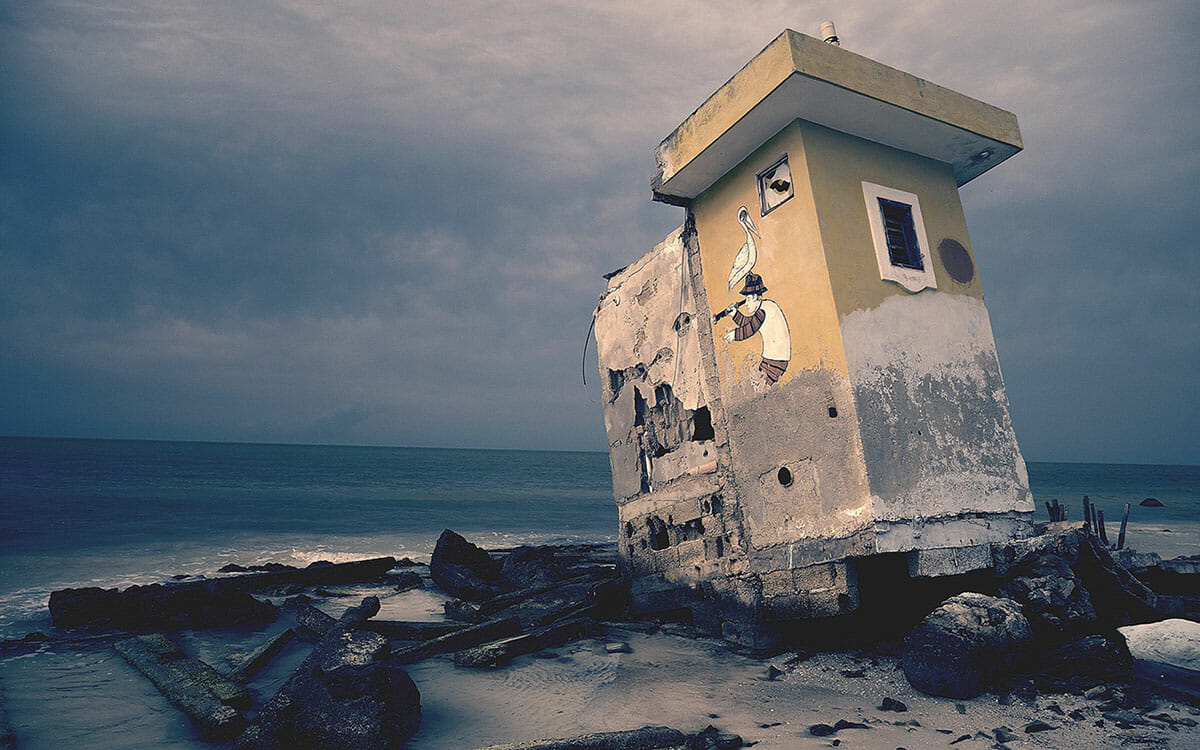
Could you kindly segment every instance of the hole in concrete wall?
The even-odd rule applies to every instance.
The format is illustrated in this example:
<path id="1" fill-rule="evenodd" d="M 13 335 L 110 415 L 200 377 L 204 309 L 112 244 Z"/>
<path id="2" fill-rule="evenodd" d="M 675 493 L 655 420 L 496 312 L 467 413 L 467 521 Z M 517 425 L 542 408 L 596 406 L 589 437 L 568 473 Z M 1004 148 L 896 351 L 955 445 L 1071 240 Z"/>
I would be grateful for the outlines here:
<path id="1" fill-rule="evenodd" d="M 626 522 L 625 527 L 625 535 L 630 538 L 633 536 L 634 528 L 631 522 Z"/>
<path id="2" fill-rule="evenodd" d="M 715 435 L 711 419 L 711 414 L 709 410 L 706 406 L 701 406 L 692 413 L 692 434 L 691 441 L 696 441 L 713 440 Z"/>
<path id="3" fill-rule="evenodd" d="M 722 500 L 719 494 L 713 494 L 710 499 L 709 503 L 713 514 L 717 514 L 721 513 L 723 505 Z"/>
<path id="4" fill-rule="evenodd" d="M 711 513 L 711 506 L 708 500 L 706 499 L 701 501 L 701 508 L 703 513 Z"/>
<path id="5" fill-rule="evenodd" d="M 609 387 L 609 392 L 615 397 L 621 390 L 625 381 L 625 375 L 624 371 L 608 369 Z"/>
<path id="6" fill-rule="evenodd" d="M 831 418 L 836 418 L 838 415 L 837 408 L 834 406 L 829 406 L 828 409 L 828 416 Z"/>
<path id="7" fill-rule="evenodd" d="M 647 518 L 647 525 L 649 532 L 649 546 L 655 550 L 662 550 L 667 548 L 670 544 L 668 527 L 661 519 L 656 516 L 651 516 Z"/>
<path id="8" fill-rule="evenodd" d="M 716 537 L 715 542 L 715 551 L 717 557 L 722 557 L 724 553 L 724 548 L 723 539 L 720 537 Z"/>
<path id="9" fill-rule="evenodd" d="M 634 394 L 634 405 L 635 413 L 634 426 L 645 425 L 646 401 L 641 395 L 640 390 L 635 387 Z"/>
<path id="10" fill-rule="evenodd" d="M 688 521 L 678 526 L 672 526 L 671 528 L 674 533 L 676 543 L 691 541 L 702 538 L 704 531 L 704 527 L 701 519 L 697 518 Z"/>
<path id="11" fill-rule="evenodd" d="M 787 487 L 791 486 L 793 483 L 793 477 L 791 471 L 786 467 L 780 467 L 777 474 L 778 481 L 782 486 Z"/>

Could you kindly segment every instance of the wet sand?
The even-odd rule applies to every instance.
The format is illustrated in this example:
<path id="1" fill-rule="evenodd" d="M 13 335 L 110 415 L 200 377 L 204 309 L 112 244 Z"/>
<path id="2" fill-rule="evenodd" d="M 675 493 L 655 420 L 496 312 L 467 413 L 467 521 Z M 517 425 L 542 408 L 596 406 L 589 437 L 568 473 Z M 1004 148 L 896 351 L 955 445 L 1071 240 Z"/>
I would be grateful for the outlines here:
<path id="1" fill-rule="evenodd" d="M 663 724 L 692 733 L 709 724 L 741 736 L 748 745 L 763 750 L 837 747 L 879 749 L 945 747 L 966 735 L 954 748 L 991 748 L 997 744 L 994 729 L 1005 726 L 1018 737 L 1005 743 L 1012 748 L 1200 747 L 1200 727 L 1140 726 L 1125 730 L 1101 716 L 1100 702 L 1073 695 L 1045 694 L 1028 703 L 1016 698 L 1003 706 L 993 694 L 960 701 L 928 697 L 910 688 L 895 657 L 826 652 L 787 666 L 788 653 L 767 661 L 731 654 L 720 642 L 661 633 L 652 635 L 613 629 L 602 639 L 586 639 L 555 650 L 557 658 L 522 657 L 501 671 L 457 669 L 446 656 L 411 666 L 410 673 L 421 689 L 424 718 L 410 748 L 450 750 Z M 1200 721 L 1200 709 L 1184 703 L 1161 701 L 1151 713 L 1165 712 L 1176 719 Z M 840 720 L 867 725 L 820 738 L 810 733 L 811 725 L 834 725 Z M 906 704 L 905 713 L 878 709 L 885 696 Z M 610 654 L 604 647 L 607 640 L 626 641 L 631 652 Z M 1025 726 L 1039 720 L 1055 728 L 1026 734 Z M 772 664 L 784 670 L 775 680 L 767 677 Z M 1066 715 L 1077 709 L 1083 714 L 1079 721 Z"/>

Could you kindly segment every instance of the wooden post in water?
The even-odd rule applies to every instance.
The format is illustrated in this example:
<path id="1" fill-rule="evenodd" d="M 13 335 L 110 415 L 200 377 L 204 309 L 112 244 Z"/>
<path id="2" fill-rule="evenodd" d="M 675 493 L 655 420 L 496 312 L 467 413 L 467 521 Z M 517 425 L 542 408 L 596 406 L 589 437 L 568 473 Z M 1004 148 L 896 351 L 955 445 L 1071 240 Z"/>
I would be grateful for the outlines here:
<path id="1" fill-rule="evenodd" d="M 1052 522 L 1056 520 L 1054 511 L 1050 501 L 1045 501 L 1045 506 L 1048 513 L 1049 520 Z"/>
<path id="2" fill-rule="evenodd" d="M 1100 539 L 1105 545 L 1109 545 L 1104 524 L 1104 515 L 1102 509 L 1097 512 L 1098 521 L 1097 519 L 1097 526 Z"/>
<path id="3" fill-rule="evenodd" d="M 1131 507 L 1129 503 L 1126 503 L 1124 509 L 1123 518 L 1120 527 L 1117 548 L 1119 550 L 1124 548 L 1126 533 L 1126 529 Z"/>
<path id="4" fill-rule="evenodd" d="M 1089 496 L 1085 495 L 1083 497 L 1083 517 L 1089 529 L 1092 529 L 1092 523 L 1091 508 Z"/>

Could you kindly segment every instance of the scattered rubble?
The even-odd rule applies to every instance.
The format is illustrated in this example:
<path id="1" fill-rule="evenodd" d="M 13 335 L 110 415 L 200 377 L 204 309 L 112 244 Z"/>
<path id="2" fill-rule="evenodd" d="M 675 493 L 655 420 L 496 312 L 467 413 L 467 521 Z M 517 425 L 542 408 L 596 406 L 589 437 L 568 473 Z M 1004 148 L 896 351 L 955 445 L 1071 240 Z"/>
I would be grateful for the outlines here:
<path id="1" fill-rule="evenodd" d="M 3 643 L 5 648 L 36 648 L 45 643 L 121 640 L 116 648 L 191 717 L 206 739 L 237 739 L 236 748 L 395 746 L 417 729 L 421 694 L 401 666 L 445 654 L 460 668 L 498 669 L 523 656 L 556 656 L 561 646 L 590 636 L 594 653 L 629 654 L 629 632 L 695 637 L 704 630 L 688 622 L 626 621 L 627 588 L 609 548 L 587 544 L 485 551 L 448 529 L 441 535 L 427 574 L 415 563 L 391 574 L 392 558 L 296 569 L 279 566 L 222 577 L 116 590 L 68 589 L 52 594 L 51 607 L 56 626 L 119 630 L 95 635 L 53 631 Z M 1162 595 L 1145 584 L 1159 579 L 1200 599 L 1200 558 L 1168 561 L 1126 550 L 1113 554 L 1081 522 L 1050 524 L 1042 536 L 994 547 L 994 592 L 1005 598 L 967 592 L 948 598 L 911 631 L 903 646 L 899 665 L 914 688 L 929 694 L 967 698 L 992 689 L 1002 705 L 1016 697 L 1042 714 L 1015 730 L 1005 726 L 967 736 L 1005 745 L 1022 732 L 1050 731 L 1055 718 L 1180 731 L 1194 720 L 1161 711 L 1132 686 L 1134 659 L 1114 625 L 1151 620 L 1186 594 Z M 185 654 L 165 634 L 127 636 L 153 628 L 164 631 L 274 620 L 281 612 L 294 623 L 238 660 L 225 676 Z M 690 735 L 670 728 L 647 728 L 495 748 L 727 748 L 753 745 L 712 728 Z M 443 623 L 375 620 L 380 603 L 372 596 L 336 619 L 318 607 L 369 584 L 384 597 L 426 584 L 430 578 L 451 596 Z M 313 643 L 312 652 L 281 689 L 261 707 L 246 732 L 242 711 L 255 709 L 242 686 L 293 638 Z M 1037 690 L 1073 693 L 1092 705 L 1036 705 Z M 781 679 L 812 654 L 804 650 L 766 669 L 766 681 Z M 821 737 L 868 726 L 842 718 L 833 724 L 813 724 L 809 733 Z M 844 678 L 870 679 L 864 656 L 837 671 Z M 279 610 L 250 592 L 273 594 L 293 592 Z M 909 706 L 888 695 L 877 708 L 885 712 L 906 712 Z M 1168 678 L 1200 686 L 1194 670 L 1173 672 Z"/>
<path id="2" fill-rule="evenodd" d="M 356 628 L 379 611 L 379 600 L 368 596 L 358 607 L 351 607 L 321 639 L 311 654 L 261 710 L 253 723 L 238 739 L 234 746 L 239 750 L 279 750 L 298 747 L 341 748 L 396 747 L 415 732 L 420 720 L 420 693 L 408 674 L 391 659 L 387 638 Z"/>

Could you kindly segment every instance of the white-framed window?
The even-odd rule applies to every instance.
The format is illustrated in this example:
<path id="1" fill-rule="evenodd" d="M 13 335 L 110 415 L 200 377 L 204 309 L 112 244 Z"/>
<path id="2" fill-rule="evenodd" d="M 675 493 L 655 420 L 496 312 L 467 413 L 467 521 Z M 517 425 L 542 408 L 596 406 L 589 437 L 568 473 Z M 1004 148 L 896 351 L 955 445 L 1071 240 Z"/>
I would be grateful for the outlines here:
<path id="1" fill-rule="evenodd" d="M 894 282 L 915 293 L 927 288 L 937 289 L 929 247 L 918 198 L 915 194 L 863 181 L 862 185 L 867 213 L 881 279 Z"/>
<path id="2" fill-rule="evenodd" d="M 756 179 L 760 202 L 760 215 L 765 216 L 791 198 L 794 193 L 794 187 L 786 153 L 768 167 L 757 174 Z"/>

